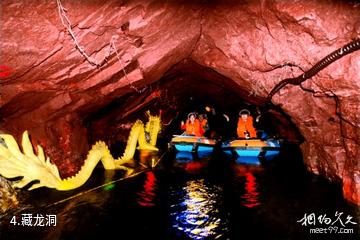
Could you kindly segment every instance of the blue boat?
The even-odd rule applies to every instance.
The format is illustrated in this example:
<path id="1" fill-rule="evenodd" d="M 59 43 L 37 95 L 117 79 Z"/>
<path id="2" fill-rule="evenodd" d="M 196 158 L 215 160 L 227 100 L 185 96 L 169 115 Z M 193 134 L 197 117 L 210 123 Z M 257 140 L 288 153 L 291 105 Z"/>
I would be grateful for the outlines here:
<path id="1" fill-rule="evenodd" d="M 203 137 L 198 137 L 190 135 L 174 135 L 170 143 L 170 145 L 176 149 L 176 151 L 181 152 L 195 152 L 199 155 L 210 153 L 212 153 L 216 144 L 216 140 L 210 139 Z"/>
<path id="2" fill-rule="evenodd" d="M 260 159 L 265 159 L 266 161 L 271 160 L 275 158 L 279 155 L 280 149 L 280 141 L 273 139 L 264 140 L 258 139 L 240 139 L 227 142 L 222 144 L 222 149 L 225 153 L 229 155 L 236 155 L 236 162 L 241 163 L 256 164 L 260 164 Z"/>

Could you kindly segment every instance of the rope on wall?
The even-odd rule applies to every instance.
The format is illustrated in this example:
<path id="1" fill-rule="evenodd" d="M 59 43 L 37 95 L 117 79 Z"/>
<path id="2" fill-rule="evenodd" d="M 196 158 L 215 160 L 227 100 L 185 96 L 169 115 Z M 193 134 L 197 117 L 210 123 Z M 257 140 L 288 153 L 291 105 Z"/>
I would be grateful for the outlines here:
<path id="1" fill-rule="evenodd" d="M 63 6 L 60 0 L 56 0 L 57 2 L 58 12 L 63 26 L 66 28 L 74 42 L 75 46 L 79 51 L 91 65 L 101 68 L 105 63 L 107 63 L 108 58 L 110 57 L 112 53 L 115 53 L 117 58 L 120 63 L 122 67 L 122 70 L 127 81 L 129 82 L 130 88 L 134 89 L 137 93 L 142 93 L 147 89 L 146 85 L 143 89 L 140 89 L 133 85 L 133 81 L 129 81 L 128 75 L 127 74 L 125 70 L 125 65 L 120 55 L 115 43 L 118 36 L 113 35 L 110 40 L 109 43 L 109 47 L 104 57 L 99 61 L 88 55 L 82 46 L 80 45 L 78 40 L 75 35 L 74 31 L 73 31 L 71 22 L 66 13 L 67 9 L 63 7 Z"/>

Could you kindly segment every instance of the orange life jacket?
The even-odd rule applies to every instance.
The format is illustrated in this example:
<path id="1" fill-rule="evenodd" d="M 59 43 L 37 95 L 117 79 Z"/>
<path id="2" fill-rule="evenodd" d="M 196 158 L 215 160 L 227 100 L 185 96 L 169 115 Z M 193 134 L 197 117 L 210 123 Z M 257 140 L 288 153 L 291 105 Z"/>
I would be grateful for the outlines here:
<path id="1" fill-rule="evenodd" d="M 250 136 L 250 138 L 256 138 L 256 130 L 253 125 L 253 118 L 250 116 L 249 115 L 246 121 L 245 121 L 240 117 L 238 121 L 237 130 L 237 134 L 239 138 L 244 138 L 246 137 L 245 134 L 246 131 L 249 132 Z"/>
<path id="2" fill-rule="evenodd" d="M 180 127 L 184 130 L 185 130 L 185 133 L 190 135 L 194 135 L 198 137 L 201 137 L 204 133 L 204 131 L 199 120 L 197 119 L 195 119 L 194 123 L 190 123 L 192 122 L 189 120 L 186 121 L 186 124 L 185 124 Z"/>
<path id="3" fill-rule="evenodd" d="M 207 129 L 207 119 L 204 119 L 200 122 L 202 129 L 203 127 L 204 133 Z"/>

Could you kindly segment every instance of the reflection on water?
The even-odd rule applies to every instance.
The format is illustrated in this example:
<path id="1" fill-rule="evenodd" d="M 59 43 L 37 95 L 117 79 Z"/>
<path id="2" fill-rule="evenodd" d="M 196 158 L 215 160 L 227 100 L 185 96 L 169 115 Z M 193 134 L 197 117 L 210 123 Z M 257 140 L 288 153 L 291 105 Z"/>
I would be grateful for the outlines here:
<path id="1" fill-rule="evenodd" d="M 139 153 L 139 160 L 138 158 L 139 165 L 145 168 L 152 168 L 156 166 L 159 160 L 159 157 L 158 152 L 151 151 L 145 150 L 140 150 Z"/>
<path id="2" fill-rule="evenodd" d="M 200 152 L 196 152 L 198 153 L 193 152 L 179 151 L 181 152 L 176 152 L 175 159 L 178 162 L 187 162 L 195 160 L 205 160 L 205 159 L 209 160 L 211 157 L 211 152 L 206 151 Z"/>
<path id="3" fill-rule="evenodd" d="M 251 208 L 258 206 L 261 204 L 260 195 L 260 189 L 257 180 L 256 174 L 262 172 L 263 168 L 260 166 L 255 165 L 251 165 L 245 164 L 247 165 L 235 165 L 234 167 L 236 171 L 236 175 L 241 178 L 240 179 L 240 180 L 244 186 L 244 193 L 240 196 L 241 200 L 241 205 L 246 207 Z"/>
<path id="4" fill-rule="evenodd" d="M 315 176 L 294 171 L 287 165 L 279 165 L 275 168 L 246 164 L 236 164 L 220 157 L 212 159 L 197 158 L 191 161 L 181 161 L 173 157 L 162 160 L 155 170 L 143 172 L 145 165 L 151 166 L 155 157 L 143 151 L 140 155 L 138 167 L 142 173 L 131 178 L 123 179 L 123 173 L 116 171 L 105 171 L 101 168 L 95 170 L 87 185 L 74 191 L 64 192 L 48 189 L 39 189 L 28 193 L 31 197 L 28 202 L 35 207 L 21 213 L 44 214 L 54 214 L 57 218 L 56 227 L 33 227 L 15 226 L 10 223 L 11 215 L 0 222 L 0 239 L 50 239 L 103 239 L 105 235 L 113 235 L 120 239 L 169 239 L 173 240 L 196 239 L 261 239 L 274 240 L 287 239 L 296 240 L 325 238 L 326 239 L 359 239 L 359 225 L 349 225 L 355 233 L 340 236 L 335 234 L 309 235 L 309 229 L 298 222 L 305 214 L 314 213 L 318 216 L 324 214 L 332 217 L 337 211 L 354 217 L 353 221 L 359 222 L 358 208 L 350 207 L 342 198 L 341 189 Z M 38 203 L 48 203 L 45 207 Z"/>
<path id="5" fill-rule="evenodd" d="M 245 188 L 246 191 L 241 197 L 243 201 L 242 200 L 242 205 L 247 207 L 250 208 L 260 205 L 259 197 L 259 193 L 257 189 L 256 177 L 250 172 L 249 172 L 244 176 L 246 177 Z"/>
<path id="6" fill-rule="evenodd" d="M 186 235 L 192 239 L 204 239 L 210 237 L 220 237 L 226 230 L 226 219 L 222 218 L 220 212 L 222 190 L 219 186 L 207 184 L 204 179 L 200 179 L 196 180 L 191 180 L 187 182 L 185 186 L 179 189 L 173 189 L 170 194 L 172 199 L 178 200 L 170 206 L 170 215 L 172 219 L 172 227 L 176 230 Z"/>
<path id="7" fill-rule="evenodd" d="M 155 193 L 156 187 L 156 178 L 153 172 L 151 171 L 145 172 L 146 178 L 143 185 L 143 190 L 137 193 L 138 196 L 137 201 L 138 204 L 145 207 L 150 207 L 155 206 L 154 200 L 156 195 L 156 191 Z"/>
<path id="8" fill-rule="evenodd" d="M 207 164 L 207 162 L 203 161 L 193 161 L 195 162 L 191 162 L 184 164 L 184 168 L 187 172 L 188 173 L 193 173 L 191 174 L 199 173 Z"/>
<path id="9" fill-rule="evenodd" d="M 237 157 L 235 161 L 239 164 L 247 164 L 256 165 L 260 165 L 260 161 L 258 157 L 256 156 L 241 156 Z"/>
<path id="10" fill-rule="evenodd" d="M 188 162 L 192 161 L 197 157 L 193 154 L 195 153 L 189 152 L 177 152 L 175 158 L 177 162 Z"/>

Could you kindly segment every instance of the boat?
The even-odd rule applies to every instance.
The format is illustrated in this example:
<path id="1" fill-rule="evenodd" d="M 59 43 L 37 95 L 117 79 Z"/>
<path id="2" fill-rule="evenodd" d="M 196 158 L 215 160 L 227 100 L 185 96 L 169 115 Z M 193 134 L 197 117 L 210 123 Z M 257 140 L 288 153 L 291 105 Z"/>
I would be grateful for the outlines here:
<path id="1" fill-rule="evenodd" d="M 216 140 L 212 139 L 209 139 L 205 137 L 198 137 L 191 135 L 173 135 L 173 137 L 170 143 L 171 147 L 175 148 L 176 151 L 181 152 L 195 152 L 199 155 L 210 153 L 213 151 L 216 144 Z"/>
<path id="2" fill-rule="evenodd" d="M 236 162 L 241 163 L 255 164 L 259 165 L 262 159 L 267 161 L 272 160 L 278 156 L 280 152 L 280 141 L 275 139 L 269 139 L 265 140 L 259 139 L 239 139 L 230 141 L 223 143 L 222 148 L 223 152 L 224 152 L 228 155 L 236 156 Z"/>

